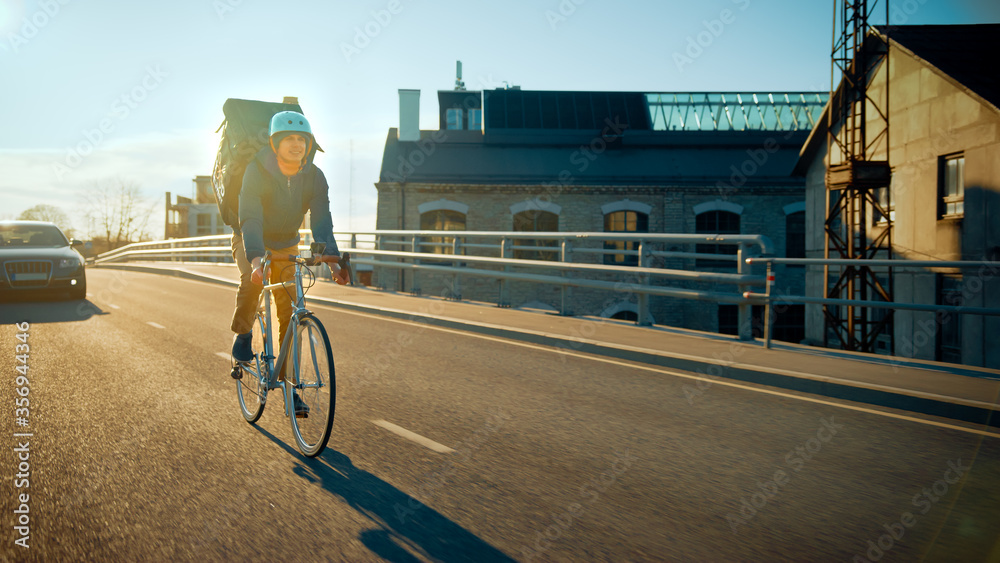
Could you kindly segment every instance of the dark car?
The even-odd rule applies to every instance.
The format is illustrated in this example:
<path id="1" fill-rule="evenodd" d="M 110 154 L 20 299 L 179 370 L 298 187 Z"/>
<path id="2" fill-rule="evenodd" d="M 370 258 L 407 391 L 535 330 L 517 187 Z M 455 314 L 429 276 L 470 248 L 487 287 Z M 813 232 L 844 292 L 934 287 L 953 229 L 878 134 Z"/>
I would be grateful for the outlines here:
<path id="1" fill-rule="evenodd" d="M 75 239 L 71 243 L 60 229 L 53 223 L 34 221 L 0 221 L 0 296 L 17 298 L 44 293 L 68 293 L 71 299 L 83 299 L 86 295 L 86 280 L 83 256 L 73 247 L 83 244 Z"/>

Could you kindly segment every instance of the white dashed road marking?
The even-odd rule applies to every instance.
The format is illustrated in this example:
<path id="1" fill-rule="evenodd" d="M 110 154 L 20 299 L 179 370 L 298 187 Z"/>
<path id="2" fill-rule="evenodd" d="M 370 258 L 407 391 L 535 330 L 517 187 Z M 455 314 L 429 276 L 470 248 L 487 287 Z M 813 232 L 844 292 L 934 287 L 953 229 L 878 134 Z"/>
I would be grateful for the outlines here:
<path id="1" fill-rule="evenodd" d="M 453 453 L 455 450 L 394 424 L 380 419 L 371 421 L 375 424 L 405 438 L 439 453 Z"/>
<path id="2" fill-rule="evenodd" d="M 148 320 L 147 324 L 155 328 L 161 329 L 165 329 L 166 327 L 157 323 Z"/>
<path id="3" fill-rule="evenodd" d="M 230 353 L 222 352 L 218 352 L 215 354 L 219 357 L 228 361 L 231 360 L 231 355 Z"/>

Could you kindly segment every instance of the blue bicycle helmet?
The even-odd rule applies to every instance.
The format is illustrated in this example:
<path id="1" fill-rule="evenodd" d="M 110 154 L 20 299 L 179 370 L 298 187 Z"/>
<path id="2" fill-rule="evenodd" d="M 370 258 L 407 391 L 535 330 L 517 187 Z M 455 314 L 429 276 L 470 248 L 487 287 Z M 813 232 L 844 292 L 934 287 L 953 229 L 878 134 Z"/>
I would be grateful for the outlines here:
<path id="1" fill-rule="evenodd" d="M 272 149 L 276 150 L 282 139 L 287 136 L 294 133 L 302 134 L 307 140 L 307 154 L 311 151 L 314 140 L 309 122 L 303 114 L 293 111 L 283 111 L 277 113 L 271 118 L 269 132 Z"/>

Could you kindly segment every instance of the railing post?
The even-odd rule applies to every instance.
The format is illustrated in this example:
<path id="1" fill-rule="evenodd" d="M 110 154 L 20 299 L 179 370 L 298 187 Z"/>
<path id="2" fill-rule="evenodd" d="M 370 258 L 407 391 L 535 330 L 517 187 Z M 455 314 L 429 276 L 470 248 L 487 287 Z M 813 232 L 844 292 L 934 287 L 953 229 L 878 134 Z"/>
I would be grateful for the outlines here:
<path id="1" fill-rule="evenodd" d="M 738 331 L 739 339 L 745 341 L 749 341 L 753 340 L 752 312 L 752 306 L 745 302 L 741 302 L 738 306 Z M 738 262 L 738 273 L 742 275 L 748 275 L 751 269 L 750 265 L 746 263 L 747 254 L 747 244 L 741 242 L 738 246 L 737 258 Z M 749 286 L 741 283 L 738 287 L 738 292 L 741 298 L 744 292 L 748 290 Z"/>
<path id="2" fill-rule="evenodd" d="M 376 265 L 373 268 L 373 275 L 378 281 L 377 287 L 383 291 L 387 289 L 387 285 L 383 277 L 383 270 Z M 376 234 L 374 242 L 374 250 L 384 250 L 384 235 Z M 374 261 L 378 262 L 382 261 L 382 257 L 377 254 L 373 256 Z"/>
<path id="3" fill-rule="evenodd" d="M 649 294 L 640 292 L 637 299 L 638 303 L 637 326 L 652 326 L 652 321 L 649 306 Z M 648 241 L 640 240 L 638 248 L 638 265 L 641 267 L 650 267 L 651 257 L 647 251 Z M 649 274 L 641 274 L 639 277 L 639 285 L 645 288 L 650 284 L 650 278 Z"/>
<path id="4" fill-rule="evenodd" d="M 505 308 L 511 307 L 511 303 L 509 282 L 506 278 L 499 279 L 499 290 L 498 307 Z M 505 237 L 500 240 L 500 258 L 512 258 L 512 240 Z M 503 272 L 510 272 L 512 268 L 508 265 L 503 265 Z"/>
<path id="5" fill-rule="evenodd" d="M 560 315 L 565 316 L 572 316 L 574 313 L 571 306 L 572 296 L 572 287 L 567 285 L 563 285 L 560 290 Z M 560 243 L 560 262 L 571 262 L 572 249 L 570 240 L 563 238 Z M 565 271 L 562 274 L 563 277 L 571 277 L 572 273 Z"/>
<path id="6" fill-rule="evenodd" d="M 419 281 L 418 270 L 414 268 L 412 272 L 411 289 L 411 293 L 415 295 L 420 295 L 421 291 Z M 414 235 L 411 239 L 411 252 L 416 253 L 421 253 L 421 247 L 420 236 Z M 413 262 L 414 265 L 420 265 L 420 260 L 414 257 Z M 403 289 L 405 292 L 405 286 Z"/>
<path id="7" fill-rule="evenodd" d="M 765 292 L 766 296 L 765 307 L 765 323 L 764 328 L 765 348 L 770 350 L 771 344 L 771 332 L 773 320 L 772 316 L 774 311 L 771 302 L 771 292 L 774 279 L 772 263 L 768 260 L 767 268 Z"/>
<path id="8" fill-rule="evenodd" d="M 460 274 L 456 273 L 453 276 L 453 286 L 451 292 L 451 298 L 457 301 L 461 301 L 461 289 Z M 452 248 L 452 256 L 458 256 L 465 251 L 458 236 L 453 237 Z M 455 267 L 459 267 L 459 261 L 455 258 L 451 263 Z"/>

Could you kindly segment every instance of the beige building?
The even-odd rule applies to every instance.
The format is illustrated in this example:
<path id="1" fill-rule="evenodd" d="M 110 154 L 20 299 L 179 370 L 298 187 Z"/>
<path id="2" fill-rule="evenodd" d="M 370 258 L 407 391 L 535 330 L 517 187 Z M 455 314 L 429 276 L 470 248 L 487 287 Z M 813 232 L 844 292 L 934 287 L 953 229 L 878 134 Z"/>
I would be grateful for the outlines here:
<path id="1" fill-rule="evenodd" d="M 212 187 L 212 176 L 197 176 L 193 179 L 194 189 L 194 199 L 176 195 L 176 202 L 172 201 L 172 194 L 167 191 L 166 196 L 165 239 L 195 237 L 231 233 L 231 229 L 223 223 Z"/>
<path id="2" fill-rule="evenodd" d="M 874 100 L 884 100 L 888 89 L 888 154 L 883 143 L 874 158 L 888 160 L 893 171 L 889 193 L 879 194 L 892 215 L 892 251 L 895 259 L 1000 260 L 1000 78 L 993 68 L 1000 52 L 1000 24 L 959 26 L 897 26 L 879 28 L 878 33 L 888 37 L 888 76 L 885 59 L 872 77 L 868 92 Z M 907 357 L 1000 368 L 1000 317 L 897 311 L 894 317 L 894 338 L 880 341 L 881 352 Z M 893 276 L 895 301 L 1000 308 L 1000 264 L 973 270 L 896 271 Z M 806 177 L 806 253 L 811 259 L 824 257 L 824 228 L 827 192 L 824 182 L 826 169 L 827 129 L 825 114 L 803 148 L 795 172 Z M 825 330 L 821 307 L 810 305 L 806 311 L 806 336 L 811 342 L 822 344 Z M 807 273 L 807 295 L 823 297 L 823 270 L 810 267 Z M 890 224 L 869 208 L 873 237 Z"/>

